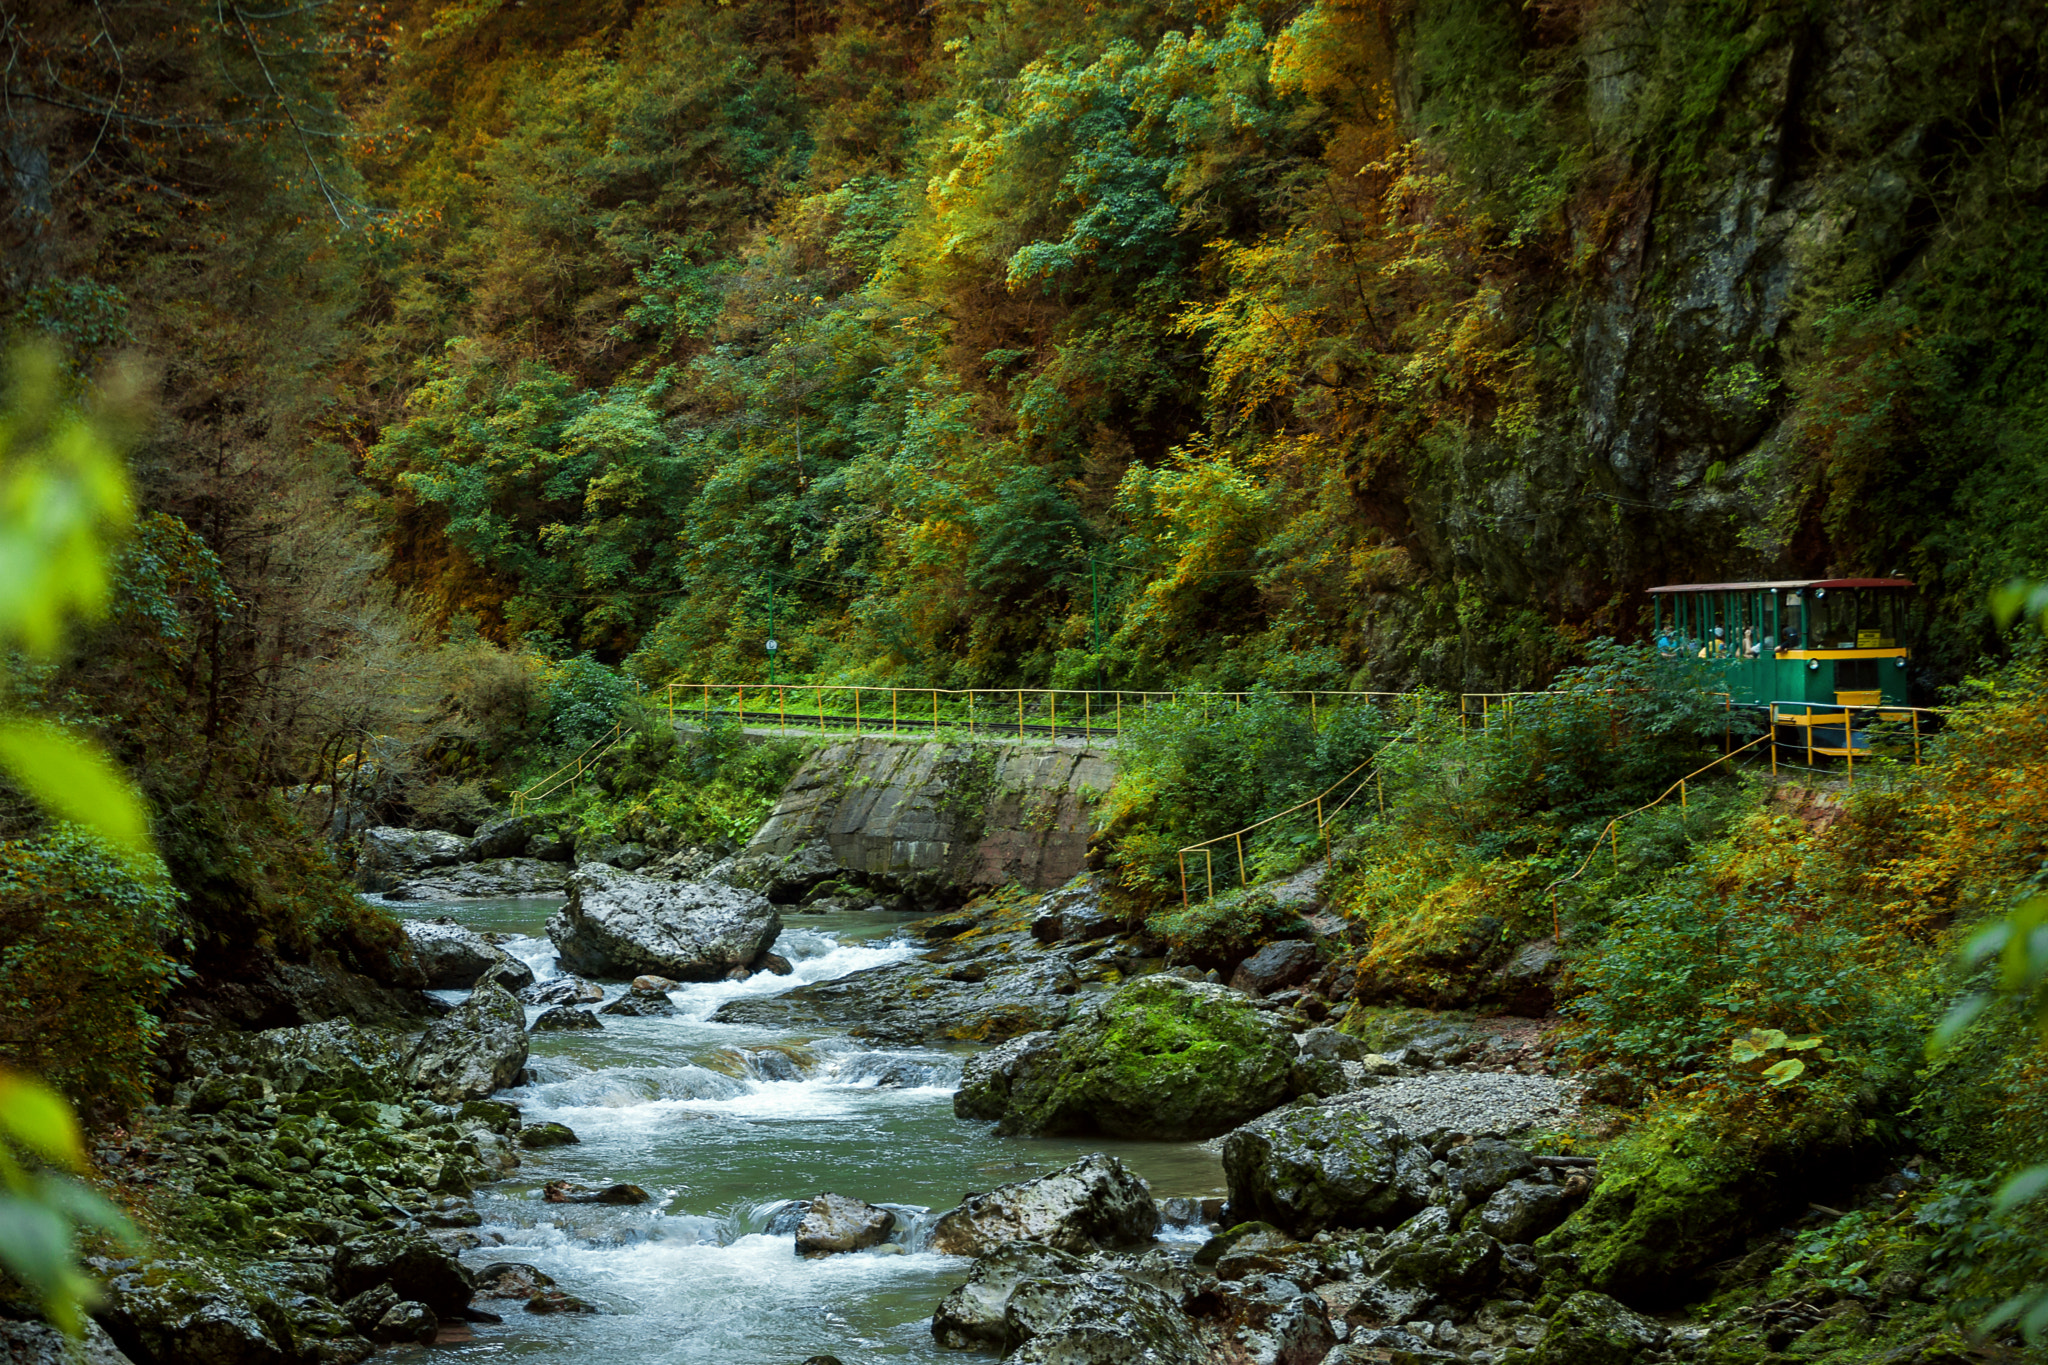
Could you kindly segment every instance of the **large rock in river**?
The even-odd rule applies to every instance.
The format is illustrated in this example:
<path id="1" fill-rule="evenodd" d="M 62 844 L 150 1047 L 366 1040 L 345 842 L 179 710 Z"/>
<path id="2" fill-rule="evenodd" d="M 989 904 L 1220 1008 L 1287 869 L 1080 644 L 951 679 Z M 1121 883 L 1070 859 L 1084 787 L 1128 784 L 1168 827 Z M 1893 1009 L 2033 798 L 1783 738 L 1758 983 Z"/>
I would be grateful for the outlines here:
<path id="1" fill-rule="evenodd" d="M 483 1098 L 513 1084 L 529 1056 L 524 1009 L 512 995 L 494 983 L 485 983 L 472 992 L 469 999 L 429 1027 L 405 1065 L 407 1081 L 443 1104 Z"/>
<path id="2" fill-rule="evenodd" d="M 486 970 L 499 966 L 510 972 L 512 980 L 499 979 L 511 991 L 533 984 L 532 970 L 466 927 L 446 919 L 438 921 L 408 921 L 402 925 L 429 989 L 469 989 Z"/>
<path id="3" fill-rule="evenodd" d="M 355 872 L 358 888 L 372 892 L 388 891 L 404 880 L 430 869 L 455 864 L 462 860 L 469 842 L 458 835 L 434 830 L 413 830 L 379 825 L 363 832 L 357 854 Z"/>
<path id="4" fill-rule="evenodd" d="M 756 965 L 781 931 L 780 913 L 760 893 L 713 883 L 668 883 L 637 876 L 602 864 L 584 864 L 571 877 L 568 903 L 548 923 L 547 930 L 565 968 L 589 976 L 627 977 L 651 973 L 678 981 L 710 981 Z"/>
<path id="5" fill-rule="evenodd" d="M 1097 1153 L 1044 1176 L 969 1196 L 961 1205 L 940 1218 L 933 1230 L 929 1248 L 942 1255 L 978 1256 L 1008 1241 L 1027 1240 L 1078 1253 L 1101 1247 L 1126 1246 L 1150 1241 L 1159 1227 L 1159 1215 L 1148 1186 L 1114 1158 Z"/>
<path id="6" fill-rule="evenodd" d="M 300 1358 L 284 1315 L 265 1297 L 202 1262 L 165 1260 L 145 1263 L 112 1278 L 95 1315 L 122 1352 L 141 1365 L 299 1365 Z"/>
<path id="7" fill-rule="evenodd" d="M 1260 1118 L 1230 1133 L 1222 1146 L 1233 1219 L 1263 1219 L 1303 1239 L 1325 1228 L 1381 1226 L 1400 1221 L 1428 1199 L 1429 1152 L 1399 1128 L 1354 1108 L 1295 1107 Z"/>
<path id="8" fill-rule="evenodd" d="M 1005 1105 L 997 1132 L 1005 1134 L 1095 1134 L 1142 1139 L 1197 1140 L 1215 1136 L 1287 1100 L 1295 1051 L 1290 1032 L 1281 1021 L 1227 988 L 1156 974 L 1122 987 L 1091 1015 L 1076 1021 L 1059 1036 L 1056 1057 L 1021 1048 L 1000 1087 L 993 1078 L 978 1078 L 977 1100 L 991 1107 L 1000 1088 Z"/>

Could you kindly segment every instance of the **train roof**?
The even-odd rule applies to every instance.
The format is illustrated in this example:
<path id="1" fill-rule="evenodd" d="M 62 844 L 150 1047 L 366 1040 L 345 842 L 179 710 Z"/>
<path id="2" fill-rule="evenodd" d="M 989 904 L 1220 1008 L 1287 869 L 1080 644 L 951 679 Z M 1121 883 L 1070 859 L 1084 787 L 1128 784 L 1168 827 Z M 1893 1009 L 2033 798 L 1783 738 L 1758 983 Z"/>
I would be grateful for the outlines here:
<path id="1" fill-rule="evenodd" d="M 1841 588 L 1876 588 L 1911 589 L 1916 585 L 1903 577 L 1885 578 L 1842 578 L 1686 584 L 1651 587 L 1648 591 L 1653 594 L 1690 593 L 1717 591 L 1741 591 L 1766 589 Z"/>

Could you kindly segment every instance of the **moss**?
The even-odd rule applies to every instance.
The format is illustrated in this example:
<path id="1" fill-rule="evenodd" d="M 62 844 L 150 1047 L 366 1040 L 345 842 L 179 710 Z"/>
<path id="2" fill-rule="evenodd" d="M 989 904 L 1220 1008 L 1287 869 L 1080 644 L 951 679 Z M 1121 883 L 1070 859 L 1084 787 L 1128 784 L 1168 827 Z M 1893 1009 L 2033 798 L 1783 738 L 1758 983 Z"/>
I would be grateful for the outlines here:
<path id="1" fill-rule="evenodd" d="M 1095 1020 L 1071 1027 L 1062 1039 L 1057 1063 L 1027 1092 L 1017 1093 L 1001 1132 L 1097 1133 L 1132 1138 L 1201 1138 L 1213 1136 L 1276 1105 L 1288 1096 L 1292 1047 L 1284 1027 L 1237 996 L 1172 977 L 1151 976 L 1129 984 L 1110 997 Z"/>

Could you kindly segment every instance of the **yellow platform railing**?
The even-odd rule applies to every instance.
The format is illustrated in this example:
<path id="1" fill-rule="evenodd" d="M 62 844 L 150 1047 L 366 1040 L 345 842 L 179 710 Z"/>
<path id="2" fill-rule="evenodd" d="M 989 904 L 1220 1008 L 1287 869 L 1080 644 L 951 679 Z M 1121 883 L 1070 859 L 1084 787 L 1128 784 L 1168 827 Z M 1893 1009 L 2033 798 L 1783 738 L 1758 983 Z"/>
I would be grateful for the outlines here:
<path id="1" fill-rule="evenodd" d="M 631 731 L 622 719 L 565 764 L 513 795 L 512 801 L 514 814 L 523 813 L 528 805 L 566 787 L 571 787 L 591 770 L 596 762 L 630 737 Z"/>
<path id="2" fill-rule="evenodd" d="M 1375 787 L 1381 816 L 1385 814 L 1384 785 L 1376 765 L 1389 748 L 1412 736 L 1415 727 L 1411 724 L 1325 790 L 1295 805 L 1241 829 L 1178 849 L 1177 856 L 1184 909 L 1189 905 L 1186 858 L 1190 852 L 1203 852 L 1205 859 L 1206 899 L 1214 899 L 1213 846 L 1229 840 L 1234 843 L 1240 888 L 1249 884 L 1243 841 L 1244 836 L 1286 817 L 1314 807 L 1317 834 L 1321 837 L 1327 864 L 1333 867 L 1333 856 L 1328 833 L 1329 826 L 1364 788 L 1367 781 L 1361 781 L 1325 814 L 1324 803 L 1341 787 L 1369 767 L 1375 768 L 1370 781 Z"/>

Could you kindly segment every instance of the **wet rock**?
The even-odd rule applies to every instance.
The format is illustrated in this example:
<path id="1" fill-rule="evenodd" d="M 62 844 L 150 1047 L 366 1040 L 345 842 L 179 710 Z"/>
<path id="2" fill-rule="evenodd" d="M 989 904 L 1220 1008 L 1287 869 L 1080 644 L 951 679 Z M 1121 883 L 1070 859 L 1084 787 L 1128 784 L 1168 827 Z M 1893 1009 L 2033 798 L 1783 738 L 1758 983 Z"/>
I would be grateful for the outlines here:
<path id="1" fill-rule="evenodd" d="M 1043 1030 L 1020 1036 L 968 1059 L 962 1069 L 960 1085 L 952 1100 L 956 1117 L 989 1120 L 1000 1119 L 1009 1109 L 1012 1080 L 1021 1077 L 1026 1088 L 1042 1083 L 1042 1071 L 1058 1059 L 1057 1034 Z"/>
<path id="2" fill-rule="evenodd" d="M 1373 1260 L 1374 1271 L 1394 1286 L 1413 1286 L 1446 1298 L 1472 1297 L 1484 1292 L 1496 1282 L 1501 1258 L 1500 1245 L 1484 1232 L 1456 1232 L 1445 1208 L 1432 1207 L 1396 1229 Z"/>
<path id="3" fill-rule="evenodd" d="M 306 1092 L 341 1092 L 362 1100 L 393 1098 L 402 1084 L 403 1057 L 388 1038 L 360 1029 L 344 1018 L 322 1023 L 272 1029 L 251 1035 L 225 1032 L 210 1039 L 212 1045 L 188 1051 L 188 1063 L 212 1072 L 200 1091 L 237 1073 L 269 1082 L 278 1094 L 294 1095 Z M 195 1103 L 204 1110 L 205 1102 L 195 1098 Z"/>
<path id="4" fill-rule="evenodd" d="M 1003 1134 L 1099 1133 L 1119 1137 L 1188 1141 L 1212 1137 L 1285 1100 L 1289 1093 L 1294 1047 L 1286 1027 L 1235 992 L 1162 974 L 1144 977 L 1121 988 L 1098 1009 L 1068 1027 L 1057 1040 L 1057 1055 L 1008 1074 L 1006 1106 L 996 1131 Z"/>
<path id="5" fill-rule="evenodd" d="M 1497 1138 L 1483 1137 L 1465 1145 L 1452 1148 L 1445 1158 L 1452 1175 L 1449 1182 L 1472 1205 L 1482 1204 L 1497 1191 L 1538 1171 L 1540 1166 L 1525 1149 Z"/>
<path id="6" fill-rule="evenodd" d="M 531 837 L 524 851 L 525 858 L 546 862 L 561 863 L 574 863 L 574 843 L 573 832 L 565 828 L 542 829 Z"/>
<path id="7" fill-rule="evenodd" d="M 1428 1194 L 1401 1178 L 1401 1158 L 1413 1145 L 1404 1130 L 1357 1111 L 1319 1107 L 1287 1108 L 1238 1128 L 1224 1140 L 1223 1155 L 1232 1213 L 1238 1217 L 1264 1219 L 1300 1238 L 1326 1228 L 1386 1226 L 1415 1211 Z M 1421 1152 L 1425 1172 L 1428 1153 Z"/>
<path id="8" fill-rule="evenodd" d="M 840 875 L 843 869 L 829 842 L 819 838 L 788 849 L 752 846 L 736 857 L 725 860 L 706 873 L 706 879 L 737 888 L 757 891 L 777 905 L 795 904 L 817 886 Z"/>
<path id="9" fill-rule="evenodd" d="M 97 1322 L 86 1319 L 79 1339 L 75 1342 L 45 1322 L 0 1319 L 0 1361 L 8 1365 L 134 1365 Z"/>
<path id="10" fill-rule="evenodd" d="M 712 1015 L 713 1022 L 754 1024 L 777 1028 L 831 1028 L 878 1042 L 996 1041 L 1065 1024 L 1074 1008 L 1075 974 L 1067 963 L 1041 951 L 1015 952 L 1018 943 L 1030 944 L 1027 926 L 1012 933 L 980 937 L 971 949 L 946 948 L 925 959 L 894 963 L 804 985 L 773 996 L 728 1000 Z"/>
<path id="11" fill-rule="evenodd" d="M 1531 1243 L 1563 1222 L 1578 1202 L 1578 1194 L 1564 1186 L 1517 1179 L 1491 1195 L 1479 1212 L 1479 1229 L 1505 1244 Z"/>
<path id="12" fill-rule="evenodd" d="M 392 1343 L 407 1341 L 414 1341 L 427 1344 L 432 1342 L 439 1328 L 439 1318 L 427 1305 L 414 1301 L 402 1301 L 395 1304 L 381 1316 L 368 1334 L 373 1341 Z"/>
<path id="13" fill-rule="evenodd" d="M 526 964 L 508 954 L 484 969 L 470 985 L 471 989 L 487 983 L 496 985 L 515 995 L 520 991 L 533 984 L 535 978 L 531 968 Z"/>
<path id="14" fill-rule="evenodd" d="M 536 1267 L 524 1263 L 504 1262 L 491 1262 L 474 1271 L 476 1299 L 509 1300 L 527 1300 L 546 1289 L 555 1286 L 555 1280 Z"/>
<path id="15" fill-rule="evenodd" d="M 1318 974 L 1323 968 L 1322 958 L 1314 944 L 1307 940 L 1279 940 L 1265 945 L 1236 968 L 1230 983 L 1233 989 L 1263 995 L 1301 984 Z"/>
<path id="16" fill-rule="evenodd" d="M 1085 1275 L 1025 1279 L 1013 1290 L 1005 1307 L 1005 1334 L 1022 1345 L 1007 1358 L 1018 1365 L 1195 1365 L 1210 1358 L 1175 1295 L 1136 1275 L 1102 1269 Z"/>
<path id="17" fill-rule="evenodd" d="M 574 976 L 563 976 L 527 987 L 517 993 L 523 1003 L 537 1006 L 596 1004 L 603 1000 L 604 992 L 601 986 Z"/>
<path id="18" fill-rule="evenodd" d="M 603 1025 L 594 1012 L 565 1005 L 557 1005 L 537 1016 L 531 1027 L 531 1032 L 589 1030 L 602 1029 Z"/>
<path id="19" fill-rule="evenodd" d="M 1533 1356 L 1532 1365 L 1630 1365 L 1661 1349 L 1669 1335 L 1666 1328 L 1605 1295 L 1588 1291 L 1573 1294 L 1552 1318 Z"/>
<path id="20" fill-rule="evenodd" d="M 668 978 L 657 975 L 649 974 L 635 977 L 629 984 L 633 991 L 664 994 L 677 988 L 679 983 Z"/>
<path id="21" fill-rule="evenodd" d="M 508 858 L 444 868 L 404 880 L 385 892 L 388 900 L 429 902 L 559 895 L 567 888 L 568 870 L 563 865 L 526 858 Z"/>
<path id="22" fill-rule="evenodd" d="M 1042 898 L 1039 913 L 1031 925 L 1033 937 L 1044 943 L 1067 943 L 1091 941 L 1116 935 L 1125 928 L 1119 918 L 1104 910 L 1101 905 L 1100 888 L 1091 881 L 1084 880 L 1061 887 Z"/>
<path id="23" fill-rule="evenodd" d="M 795 1248 L 797 1255 L 810 1259 L 866 1249 L 884 1242 L 897 1223 L 895 1214 L 857 1199 L 826 1192 L 812 1201 L 796 1229 Z"/>
<path id="24" fill-rule="evenodd" d="M 468 862 L 490 861 L 525 855 L 537 835 L 552 835 L 554 824 L 559 817 L 530 814 L 499 816 L 485 822 L 469 840 L 465 848 L 463 858 Z"/>
<path id="25" fill-rule="evenodd" d="M 603 1187 L 588 1187 L 561 1180 L 548 1182 L 543 1188 L 543 1200 L 549 1203 L 615 1205 L 632 1206 L 648 1203 L 651 1196 L 639 1186 L 628 1183 L 618 1183 Z"/>
<path id="26" fill-rule="evenodd" d="M 1251 1365 L 1318 1365 L 1337 1342 L 1326 1304 L 1320 1297 L 1281 1275 L 1266 1274 L 1238 1281 L 1225 1280 L 1198 1298 L 1193 1311 L 1216 1322 L 1235 1347 L 1231 1358 L 1245 1360 Z"/>
<path id="27" fill-rule="evenodd" d="M 1304 1057 L 1340 1062 L 1349 1061 L 1363 1063 L 1371 1053 L 1364 1043 L 1333 1028 L 1319 1027 L 1306 1031 L 1299 1039 L 1299 1050 Z"/>
<path id="28" fill-rule="evenodd" d="M 940 1254 L 975 1256 L 1015 1239 L 1040 1242 L 1071 1252 L 1149 1242 L 1159 1226 L 1158 1210 L 1145 1183 L 1111 1157 L 1095 1153 L 1051 1174 L 971 1196 L 938 1220 L 931 1237 L 930 1248 Z"/>
<path id="29" fill-rule="evenodd" d="M 483 1098 L 512 1085 L 529 1057 L 524 1010 L 512 995 L 494 984 L 475 989 L 467 1000 L 428 1028 L 406 1063 L 405 1073 L 409 1083 L 444 1104 Z"/>
<path id="30" fill-rule="evenodd" d="M 787 958 L 771 952 L 763 955 L 758 965 L 758 969 L 776 975 L 783 976 L 792 975 L 794 971 L 793 965 Z"/>
<path id="31" fill-rule="evenodd" d="M 568 1126 L 555 1122 L 541 1122 L 525 1126 L 519 1131 L 517 1140 L 520 1147 L 531 1150 L 574 1144 L 581 1140 Z"/>
<path id="32" fill-rule="evenodd" d="M 435 921 L 405 921 L 402 926 L 429 989 L 468 989 L 484 970 L 506 959 L 506 954 L 471 930 L 449 919 Z"/>
<path id="33" fill-rule="evenodd" d="M 356 884 L 362 891 L 386 892 L 405 880 L 429 869 L 457 864 L 467 848 L 467 841 L 456 835 L 434 830 L 412 830 L 379 825 L 363 832 L 355 863 Z"/>
<path id="34" fill-rule="evenodd" d="M 678 1013 L 665 988 L 642 989 L 636 985 L 617 999 L 604 1006 L 600 1012 L 606 1014 L 633 1017 L 673 1017 Z"/>
<path id="35" fill-rule="evenodd" d="M 579 865 L 601 864 L 627 871 L 637 871 L 653 861 L 654 854 L 642 843 L 603 837 L 587 841 L 579 840 L 575 850 L 575 860 Z"/>
<path id="36" fill-rule="evenodd" d="M 1209 1239 L 1196 1253 L 1192 1264 L 1212 1269 L 1219 1279 L 1237 1280 L 1282 1270 L 1294 1254 L 1301 1251 L 1303 1245 L 1268 1223 L 1252 1222 L 1231 1227 Z"/>
<path id="37" fill-rule="evenodd" d="M 347 1302 L 369 1290 L 384 1287 L 392 1290 L 397 1301 L 419 1301 L 441 1316 L 458 1317 L 476 1292 L 475 1280 L 456 1256 L 426 1238 L 387 1234 L 356 1239 L 343 1244 L 335 1257 L 333 1275 L 337 1295 Z"/>
<path id="38" fill-rule="evenodd" d="M 389 1284 L 378 1284 L 350 1298 L 341 1307 L 341 1313 L 358 1333 L 368 1334 L 389 1310 L 401 1301 L 399 1295 Z"/>
<path id="39" fill-rule="evenodd" d="M 524 1311 L 536 1314 L 594 1314 L 600 1311 L 597 1306 L 557 1288 L 548 1288 L 526 1300 Z"/>
<path id="40" fill-rule="evenodd" d="M 666 883 L 638 877 L 601 865 L 583 865 L 571 877 L 569 901 L 547 924 L 565 967 L 587 975 L 629 977 L 652 972 L 678 981 L 717 981 L 735 967 L 751 967 L 765 953 L 781 930 L 780 915 L 760 894 L 709 883 Z"/>
<path id="41" fill-rule="evenodd" d="M 1425 1069 L 1439 1069 L 1466 1060 L 1473 1051 L 1471 1040 L 1459 1031 L 1445 1029 L 1433 1032 L 1412 1040 L 1401 1050 L 1400 1059 L 1404 1064 Z"/>
<path id="42" fill-rule="evenodd" d="M 1005 1313 L 1011 1296 L 1024 1280 L 1082 1274 L 1090 1268 L 1089 1263 L 1069 1253 L 1038 1242 L 1014 1241 L 999 1245 L 976 1259 L 965 1283 L 949 1293 L 934 1314 L 931 1332 L 940 1345 L 954 1349 L 1007 1350 L 1016 1344 L 1009 1336 Z"/>

